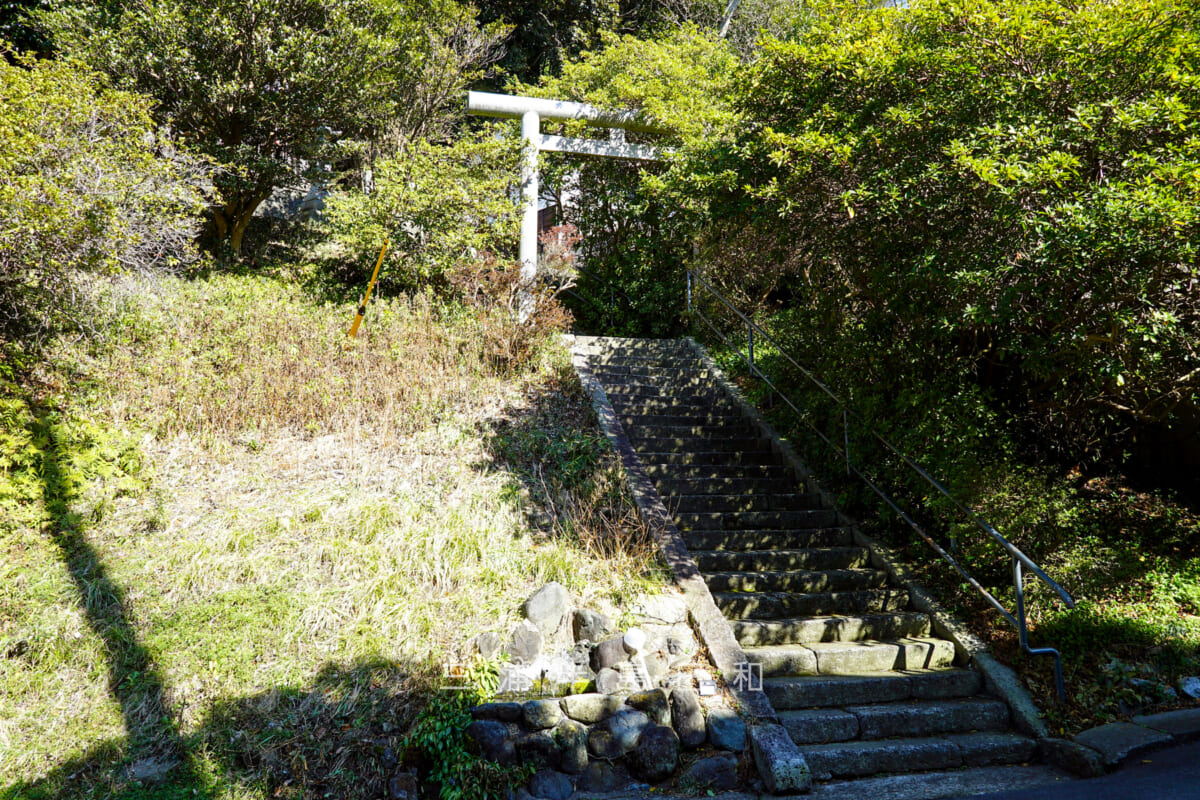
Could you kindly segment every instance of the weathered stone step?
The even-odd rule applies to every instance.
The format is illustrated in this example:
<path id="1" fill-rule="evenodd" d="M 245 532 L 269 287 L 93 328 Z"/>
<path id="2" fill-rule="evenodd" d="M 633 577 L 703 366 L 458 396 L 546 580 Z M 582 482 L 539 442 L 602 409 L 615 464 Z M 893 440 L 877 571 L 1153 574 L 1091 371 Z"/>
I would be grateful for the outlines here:
<path id="1" fill-rule="evenodd" d="M 738 552 L 781 549 L 786 550 L 838 547 L 851 547 L 853 543 L 851 531 L 847 528 L 832 527 L 788 530 L 714 531 L 693 531 L 681 532 L 689 549 L 695 551 L 727 551 Z M 823 591 L 823 588 L 809 589 L 810 583 L 803 583 L 790 587 L 780 586 L 769 588 L 732 588 L 727 591 Z M 743 573 L 780 575 L 789 573 Z M 874 588 L 855 585 L 854 588 Z"/>
<path id="2" fill-rule="evenodd" d="M 715 468 L 749 466 L 762 466 L 781 465 L 781 459 L 777 454 L 760 451 L 738 452 L 704 451 L 692 452 L 661 452 L 639 451 L 638 455 L 649 472 L 652 466 L 661 465 L 672 467 L 683 466 L 696 466 L 708 470 Z M 653 472 L 650 474 L 663 474 L 660 472 Z"/>
<path id="3" fill-rule="evenodd" d="M 649 398 L 624 395 L 618 395 L 609 399 L 616 411 L 623 415 L 664 414 L 691 415 L 702 413 L 713 413 L 730 417 L 743 415 L 742 410 L 729 401 L 706 399 L 680 400 L 673 398 Z"/>
<path id="4" fill-rule="evenodd" d="M 956 699 L 847 706 L 844 710 L 857 717 L 859 725 L 858 739 L 869 740 L 914 736 L 931 736 L 945 734 L 1000 730 L 1008 726 L 1010 717 L 1008 707 L 1001 701 L 985 696 Z"/>
<path id="5" fill-rule="evenodd" d="M 693 402 L 691 403 L 728 401 L 730 397 L 715 384 L 687 388 L 665 387 L 655 384 L 641 384 L 631 385 L 623 383 L 604 385 L 604 390 L 610 400 L 628 400 L 633 401 L 645 399 Z"/>
<path id="6" fill-rule="evenodd" d="M 693 352 L 648 351 L 638 352 L 622 352 L 612 351 L 604 354 L 596 354 L 588 355 L 588 363 L 593 366 L 601 365 L 608 366 L 639 365 L 663 366 L 684 365 L 693 365 L 702 366 L 704 362 Z"/>
<path id="7" fill-rule="evenodd" d="M 598 363 L 592 365 L 593 373 L 604 382 L 615 376 L 620 380 L 632 377 L 645 379 L 649 382 L 668 382 L 676 380 L 682 376 L 703 381 L 710 381 L 714 376 L 708 369 L 700 367 L 696 362 L 685 364 L 672 364 L 661 366 L 645 364 L 621 365 Z"/>
<path id="8" fill-rule="evenodd" d="M 827 511 L 820 508 L 820 497 L 807 494 L 786 493 L 788 494 L 699 494 L 669 495 L 663 498 L 666 507 L 680 514 L 723 514 L 743 512 L 766 512 Z"/>
<path id="9" fill-rule="evenodd" d="M 982 686 L 980 675 L 970 669 L 910 670 L 847 676 L 783 677 L 763 679 L 763 689 L 776 711 L 821 707 L 841 707 L 858 704 L 895 702 L 913 699 L 937 699 L 967 697 L 978 694 Z"/>
<path id="10" fill-rule="evenodd" d="M 601 354 L 605 353 L 624 354 L 652 351 L 681 351 L 689 353 L 696 353 L 685 340 L 675 339 L 613 337 L 598 336 L 593 337 L 577 336 L 571 349 L 589 354 Z"/>
<path id="11" fill-rule="evenodd" d="M 868 550 L 860 547 L 836 547 L 832 548 L 812 548 L 792 550 L 742 551 L 693 551 L 692 556 L 703 573 L 752 572 L 760 569 L 765 572 L 776 571 L 806 570 L 819 571 L 862 568 L 868 565 Z"/>
<path id="12" fill-rule="evenodd" d="M 714 439 L 735 439 L 755 438 L 755 433 L 749 426 L 735 423 L 719 424 L 655 424 L 639 421 L 639 418 L 622 418 L 622 423 L 632 443 L 647 439 L 663 438 L 667 439 L 690 438 L 697 440 L 697 445 L 694 449 L 701 452 L 720 452 L 704 447 L 706 441 Z M 776 456 L 763 450 L 746 451 L 747 455 L 758 454 Z"/>
<path id="13" fill-rule="evenodd" d="M 831 509 L 811 509 L 803 510 L 712 512 L 682 512 L 675 514 L 676 525 L 682 530 L 728 530 L 791 529 L 835 526 L 837 522 L 836 512 Z"/>
<path id="14" fill-rule="evenodd" d="M 706 378 L 693 378 L 687 373 L 681 373 L 671 378 L 663 378 L 659 381 L 637 375 L 597 375 L 606 393 L 612 389 L 622 388 L 627 390 L 642 389 L 657 389 L 662 392 L 672 394 L 679 392 L 695 391 L 699 389 L 715 390 L 714 384 Z"/>
<path id="15" fill-rule="evenodd" d="M 699 448 L 716 452 L 751 452 L 755 451 L 770 452 L 770 442 L 766 439 L 745 437 L 708 439 L 693 437 L 644 437 L 631 435 L 630 440 L 636 449 L 652 452 L 669 452 L 693 450 Z M 690 493 L 698 493 L 713 490 L 718 487 L 698 482 Z M 796 487 L 794 480 L 790 486 L 776 487 L 765 490 L 794 491 Z M 753 487 L 755 482 L 750 480 L 746 486 Z"/>
<path id="16" fill-rule="evenodd" d="M 1055 790 L 1050 787 L 1072 781 L 1074 777 L 1048 765 L 1018 765 L 1018 760 L 1010 764 L 997 766 L 958 768 L 954 770 L 895 774 L 876 777 L 817 783 L 806 797 L 816 800 L 941 800 L 1038 788 L 1043 789 L 1045 797 L 1055 797 Z"/>
<path id="17" fill-rule="evenodd" d="M 955 650 L 951 641 L 933 638 L 903 638 L 892 641 L 829 642 L 747 648 L 745 652 L 748 660 L 762 665 L 762 675 L 769 677 L 796 675 L 856 675 L 904 670 L 943 669 L 952 667 L 955 657 Z"/>
<path id="18" fill-rule="evenodd" d="M 904 611 L 910 603 L 907 589 L 871 589 L 869 590 L 815 593 L 761 592 L 719 592 L 713 594 L 714 600 L 726 618 L 744 620 L 777 620 L 783 618 L 812 617 L 824 617 L 832 615 L 856 615 Z M 893 665 L 885 665 L 882 669 L 890 669 Z"/>
<path id="19" fill-rule="evenodd" d="M 832 777 L 858 777 L 878 774 L 950 769 L 962 766 L 977 766 L 1002 763 L 1018 763 L 1029 759 L 1036 751 L 1036 742 L 1018 735 L 990 733 L 926 738 L 913 738 L 872 741 L 859 741 L 803 746 L 801 750 L 815 779 L 826 780 Z"/>
<path id="20" fill-rule="evenodd" d="M 643 464 L 648 476 L 655 480 L 694 480 L 701 481 L 713 479 L 784 479 L 793 481 L 797 480 L 794 472 L 791 468 L 780 463 L 769 464 L 728 464 L 724 465 L 684 464 L 677 465 L 657 464 Z"/>
<path id="21" fill-rule="evenodd" d="M 670 427 L 711 429 L 700 435 L 723 436 L 744 435 L 752 430 L 749 424 L 742 415 L 723 414 L 710 412 L 691 415 L 669 414 L 628 414 L 622 413 L 618 415 L 620 420 L 632 434 L 647 428 L 665 428 Z"/>
<path id="22" fill-rule="evenodd" d="M 930 621 L 926 614 L 918 612 L 892 612 L 768 620 L 736 620 L 731 623 L 735 636 L 743 646 L 783 644 L 802 644 L 810 642 L 885 640 L 913 637 L 927 637 L 930 632 Z"/>
<path id="23" fill-rule="evenodd" d="M 887 584 L 887 573 L 879 570 L 861 569 L 831 569 L 818 571 L 795 570 L 762 572 L 748 571 L 712 572 L 703 575 L 711 591 L 805 591 L 812 592 L 880 588 Z"/>
<path id="24" fill-rule="evenodd" d="M 776 492 L 780 493 L 795 492 L 803 487 L 803 483 L 793 477 L 768 478 L 724 477 L 711 477 L 698 479 L 660 478 L 655 481 L 656 488 L 661 495 L 694 494 L 709 492 L 724 494 L 730 493 L 751 494 Z M 729 440 L 733 441 L 764 441 L 762 440 Z"/>

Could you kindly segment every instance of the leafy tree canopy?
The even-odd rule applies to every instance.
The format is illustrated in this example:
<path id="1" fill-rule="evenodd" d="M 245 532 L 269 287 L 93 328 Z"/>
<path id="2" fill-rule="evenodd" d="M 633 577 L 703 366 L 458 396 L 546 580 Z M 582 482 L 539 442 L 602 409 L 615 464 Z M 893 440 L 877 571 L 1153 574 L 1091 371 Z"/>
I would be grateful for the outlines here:
<path id="1" fill-rule="evenodd" d="M 210 209 L 209 235 L 240 250 L 242 234 L 255 209 L 277 187 L 297 182 L 306 168 L 335 156 L 335 143 L 363 139 L 386 151 L 414 138 L 443 134 L 462 89 L 477 68 L 492 60 L 502 30 L 476 26 L 473 11 L 450 0 L 215 0 L 203 4 L 173 0 L 114 0 L 106 3 L 69 4 L 39 17 L 60 48 L 79 56 L 123 87 L 144 92 L 157 100 L 156 113 L 192 145 L 224 167 L 217 180 L 219 198 Z"/>

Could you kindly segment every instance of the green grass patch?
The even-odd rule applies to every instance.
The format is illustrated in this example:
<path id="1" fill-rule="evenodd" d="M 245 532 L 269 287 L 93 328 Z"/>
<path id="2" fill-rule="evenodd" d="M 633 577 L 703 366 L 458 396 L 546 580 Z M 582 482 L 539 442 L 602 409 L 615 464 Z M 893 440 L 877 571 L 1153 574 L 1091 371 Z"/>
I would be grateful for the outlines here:
<path id="1" fill-rule="evenodd" d="M 507 318 L 419 297 L 375 302 L 357 342 L 344 337 L 355 306 L 313 300 L 295 285 L 263 276 L 214 275 L 196 279 L 128 279 L 98 291 L 99 327 L 113 335 L 59 341 L 35 364 L 12 348 L 0 421 L 0 797 L 379 797 L 405 755 L 408 732 L 448 664 L 459 661 L 470 636 L 516 623 L 520 601 L 547 580 L 560 580 L 588 604 L 617 615 L 642 593 L 660 590 L 666 581 L 559 342 L 546 336 L 520 361 L 495 356 Z"/>

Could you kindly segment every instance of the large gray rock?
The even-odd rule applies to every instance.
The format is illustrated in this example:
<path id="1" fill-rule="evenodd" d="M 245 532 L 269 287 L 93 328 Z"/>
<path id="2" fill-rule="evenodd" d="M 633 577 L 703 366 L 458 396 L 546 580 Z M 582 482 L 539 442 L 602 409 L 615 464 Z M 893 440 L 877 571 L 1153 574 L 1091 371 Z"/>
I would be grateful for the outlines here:
<path id="1" fill-rule="evenodd" d="M 609 764 L 601 761 L 590 763 L 580 777 L 578 783 L 578 787 L 581 791 L 599 793 L 611 793 L 623 788 L 628 782 L 626 776 Z"/>
<path id="2" fill-rule="evenodd" d="M 746 724 L 737 713 L 730 709 L 718 708 L 710 710 L 707 720 L 707 728 L 708 738 L 713 747 L 734 752 L 741 752 L 745 749 L 746 735 Z"/>
<path id="3" fill-rule="evenodd" d="M 558 745 L 560 753 L 560 769 L 569 774 L 578 774 L 584 771 L 588 764 L 588 731 L 587 727 L 576 721 L 568 719 L 561 722 L 554 730 L 552 735 Z"/>
<path id="4" fill-rule="evenodd" d="M 680 743 L 678 737 L 670 727 L 656 725 L 648 728 L 641 734 L 635 747 L 627 754 L 627 762 L 632 775 L 649 783 L 656 783 L 666 780 L 672 776 L 679 764 Z"/>
<path id="5" fill-rule="evenodd" d="M 683 623 L 687 621 L 688 615 L 687 605 L 682 596 L 674 595 L 662 595 L 648 598 L 636 604 L 632 612 L 646 622 L 653 624 L 670 625 Z"/>
<path id="6" fill-rule="evenodd" d="M 570 780 L 565 774 L 551 770 L 543 770 L 534 774 L 529 783 L 529 790 L 533 797 L 545 800 L 567 800 L 574 790 Z"/>
<path id="7" fill-rule="evenodd" d="M 626 679 L 621 673 L 614 669 L 610 668 L 603 668 L 596 675 L 595 684 L 597 692 L 603 695 L 611 695 L 618 692 L 627 691 L 626 683 Z"/>
<path id="8" fill-rule="evenodd" d="M 668 727 L 671 723 L 671 709 L 669 705 L 667 693 L 661 689 L 653 689 L 632 693 L 626 700 L 627 705 L 645 713 L 654 724 Z"/>
<path id="9" fill-rule="evenodd" d="M 522 705 L 515 702 L 494 702 L 481 704 L 471 708 L 470 713 L 474 719 L 487 719 L 505 722 L 518 722 L 522 716 Z"/>
<path id="10" fill-rule="evenodd" d="M 520 763 L 533 765 L 536 769 L 559 769 L 561 756 L 557 743 L 549 733 L 544 731 L 522 734 L 515 742 L 515 748 Z"/>
<path id="11" fill-rule="evenodd" d="M 568 609 L 569 595 L 565 587 L 557 582 L 549 582 L 539 589 L 525 601 L 522 609 L 526 619 L 533 623 L 546 639 L 552 637 L 563 623 Z"/>
<path id="12" fill-rule="evenodd" d="M 570 718 L 586 724 L 593 724 L 599 722 L 623 706 L 623 697 L 597 693 L 587 693 L 568 696 L 561 699 L 560 704 L 565 714 Z"/>
<path id="13" fill-rule="evenodd" d="M 522 620 L 512 629 L 507 648 L 507 654 L 512 661 L 524 664 L 531 664 L 541 652 L 544 644 L 544 637 L 536 625 L 528 620 Z"/>
<path id="14" fill-rule="evenodd" d="M 651 722 L 646 714 L 638 710 L 628 707 L 619 710 L 605 720 L 602 727 L 609 732 L 614 740 L 625 754 L 635 747 L 639 738 L 644 731 L 651 726 Z"/>
<path id="15" fill-rule="evenodd" d="M 1186 676 L 1179 679 L 1177 683 L 1177 687 L 1179 691 L 1188 697 L 1194 699 L 1200 699 L 1200 677 L 1194 676 Z"/>
<path id="16" fill-rule="evenodd" d="M 690 792 L 700 792 L 708 790 L 725 790 L 734 789 L 738 784 L 737 770 L 738 760 L 736 756 L 727 753 L 713 757 L 701 759 L 693 763 L 681 776 L 678 782 L 679 787 Z"/>
<path id="17" fill-rule="evenodd" d="M 578 642 L 599 642 L 610 632 L 610 626 L 607 617 L 597 612 L 586 609 L 578 609 L 573 612 L 572 625 L 574 640 Z"/>
<path id="18" fill-rule="evenodd" d="M 592 652 L 591 657 L 591 668 L 598 673 L 605 669 L 613 668 L 618 664 L 628 660 L 629 654 L 625 646 L 622 636 L 614 636 L 599 642 Z"/>
<path id="19" fill-rule="evenodd" d="M 589 753 L 593 758 L 606 761 L 613 761 L 623 756 L 625 751 L 608 729 L 600 725 L 596 725 L 589 730 L 587 748 Z"/>
<path id="20" fill-rule="evenodd" d="M 558 699 L 538 699 L 525 702 L 522 706 L 524 725 L 531 730 L 541 730 L 555 727 L 562 719 L 563 715 Z"/>
<path id="21" fill-rule="evenodd" d="M 471 640 L 474 647 L 481 656 L 486 659 L 491 659 L 498 655 L 503 644 L 503 638 L 499 633 L 493 632 L 486 632 L 478 635 Z"/>
<path id="22" fill-rule="evenodd" d="M 706 739 L 705 719 L 698 698 L 691 688 L 674 688 L 671 693 L 670 699 L 671 711 L 671 721 L 683 747 L 687 749 L 694 749 L 700 747 Z"/>
<path id="23" fill-rule="evenodd" d="M 493 720 L 482 719 L 471 722 L 467 727 L 466 732 L 470 740 L 474 742 L 478 754 L 485 760 L 492 761 L 504 765 L 513 764 L 516 760 L 516 752 L 507 726 L 500 722 Z"/>

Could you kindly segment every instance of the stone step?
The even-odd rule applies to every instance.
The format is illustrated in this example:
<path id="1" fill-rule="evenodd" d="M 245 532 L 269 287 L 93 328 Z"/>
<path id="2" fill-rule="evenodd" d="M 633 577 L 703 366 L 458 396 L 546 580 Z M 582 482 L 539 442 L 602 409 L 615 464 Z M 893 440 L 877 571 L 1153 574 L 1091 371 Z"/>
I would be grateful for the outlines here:
<path id="1" fill-rule="evenodd" d="M 705 469 L 748 466 L 749 467 L 781 465 L 782 460 L 778 455 L 761 451 L 739 452 L 700 451 L 690 452 L 661 452 L 639 451 L 638 455 L 650 474 L 663 474 L 650 469 L 655 466 L 666 466 L 672 468 L 683 466 L 693 466 Z"/>
<path id="2" fill-rule="evenodd" d="M 731 620 L 734 635 L 743 646 L 756 646 L 782 644 L 802 644 L 810 642 L 882 640 L 928 637 L 930 631 L 930 621 L 926 614 L 918 612 L 891 612 L 765 620 Z"/>
<path id="3" fill-rule="evenodd" d="M 604 354 L 588 355 L 588 363 L 593 366 L 631 366 L 638 365 L 661 366 L 690 365 L 703 366 L 704 362 L 694 353 L 676 352 L 655 352 L 651 351 L 627 353 L 614 351 Z"/>
<path id="4" fill-rule="evenodd" d="M 720 592 L 712 594 L 716 605 L 728 619 L 747 620 L 777 620 L 782 618 L 825 617 L 832 615 L 860 615 L 904 611 L 910 603 L 907 589 L 884 589 L 816 593 L 760 592 Z M 890 669 L 892 665 L 885 665 L 882 669 Z"/>
<path id="5" fill-rule="evenodd" d="M 1032 757 L 1036 751 L 1036 742 L 1014 734 L 992 734 L 858 741 L 804 746 L 800 748 L 815 779 L 858 777 L 887 773 L 896 773 L 951 769 L 959 767 L 1006 763 L 1019 763 Z"/>
<path id="6" fill-rule="evenodd" d="M 857 675 L 905 670 L 944 669 L 953 666 L 956 651 L 951 641 L 935 638 L 903 638 L 889 641 L 828 642 L 746 648 L 745 653 L 748 660 L 762 665 L 762 675 L 769 677 L 796 675 Z"/>
<path id="7" fill-rule="evenodd" d="M 670 339 L 591 336 L 576 336 L 571 349 L 583 352 L 598 353 L 628 354 L 637 352 L 658 351 L 680 351 L 690 353 L 695 353 L 694 349 L 684 340 L 674 338 Z"/>
<path id="8" fill-rule="evenodd" d="M 835 548 L 812 548 L 792 550 L 743 551 L 693 551 L 692 555 L 703 573 L 750 572 L 761 570 L 765 572 L 801 570 L 818 571 L 862 568 L 868 566 L 868 550 L 860 547 L 839 547 Z"/>
<path id="9" fill-rule="evenodd" d="M 968 697 L 979 693 L 982 687 L 980 675 L 972 670 L 953 668 L 928 670 L 908 670 L 845 676 L 788 677 L 764 678 L 762 687 L 776 711 L 822 707 L 842 707 L 858 704 L 893 702 L 914 699 L 936 699 Z"/>
<path id="10" fill-rule="evenodd" d="M 662 366 L 644 364 L 624 365 L 597 363 L 592 365 L 593 373 L 603 381 L 613 377 L 623 379 L 628 377 L 643 378 L 648 382 L 673 381 L 683 376 L 708 382 L 715 376 L 708 370 L 693 362 L 686 364 L 673 364 Z"/>
<path id="11" fill-rule="evenodd" d="M 731 417 L 744 417 L 742 410 L 730 402 L 708 399 L 681 400 L 674 398 L 649 398 L 624 395 L 618 395 L 609 399 L 615 410 L 622 415 L 672 414 L 689 416 L 704 413 L 711 413 Z"/>
<path id="12" fill-rule="evenodd" d="M 816 783 L 806 797 L 812 800 L 941 800 L 1041 788 L 1043 793 L 1036 796 L 1053 797 L 1057 795 L 1052 787 L 1071 781 L 1073 777 L 1053 767 L 1042 765 L 1011 765 L 1020 763 L 1015 761 L 1008 765 L 964 768 L 947 771 L 905 773 L 875 777 Z"/>
<path id="13" fill-rule="evenodd" d="M 797 480 L 794 472 L 791 468 L 780 463 L 768 464 L 728 464 L 724 465 L 682 464 L 677 465 L 659 464 L 643 464 L 648 476 L 655 480 L 695 480 L 700 481 L 712 479 L 776 479 Z"/>
<path id="14" fill-rule="evenodd" d="M 682 530 L 727 530 L 788 529 L 822 527 L 831 527 L 837 524 L 837 513 L 831 509 L 810 509 L 805 510 L 725 512 L 682 512 L 675 514 L 676 525 Z"/>
<path id="15" fill-rule="evenodd" d="M 707 429 L 700 435 L 713 436 L 724 436 L 743 435 L 752 429 L 743 415 L 713 413 L 709 412 L 690 415 L 670 414 L 619 414 L 618 419 L 633 433 L 640 433 L 640 429 L 673 427 L 680 428 L 696 428 Z"/>
<path id="16" fill-rule="evenodd" d="M 820 507 L 820 498 L 810 494 L 781 493 L 779 494 L 702 494 L 668 495 L 662 498 L 665 506 L 678 514 L 725 514 L 743 512 L 771 512 L 828 511 Z"/>
<path id="17" fill-rule="evenodd" d="M 855 716 L 859 724 L 858 738 L 865 740 L 975 732 L 1000 730 L 1008 726 L 1010 719 L 1008 707 L 1001 701 L 986 697 L 971 697 L 967 698 L 848 706 L 844 710 Z"/>
<path id="18" fill-rule="evenodd" d="M 853 546 L 853 538 L 850 529 L 838 527 L 785 530 L 716 531 L 693 531 L 681 532 L 690 551 L 727 551 L 738 552 L 781 549 L 788 550 Z M 826 589 L 792 588 L 780 586 L 769 588 L 731 588 L 726 591 L 822 591 Z M 856 586 L 852 588 L 875 588 L 871 587 Z"/>
<path id="19" fill-rule="evenodd" d="M 649 437 L 630 435 L 630 440 L 636 449 L 651 452 L 674 452 L 689 451 L 699 448 L 715 452 L 770 452 L 770 443 L 767 439 L 747 437 L 708 439 L 696 437 Z M 765 487 L 756 487 L 756 481 L 746 481 L 746 485 L 758 491 L 795 491 L 797 484 L 793 481 L 789 487 L 770 483 Z M 721 489 L 719 484 L 696 482 L 689 492 L 680 493 L 699 493 Z M 660 493 L 676 493 L 666 489 L 659 489 Z M 741 488 L 728 491 L 742 492 Z"/>
<path id="20" fill-rule="evenodd" d="M 656 489 L 663 496 L 679 494 L 697 494 L 706 492 L 751 494 L 775 492 L 779 493 L 796 492 L 804 488 L 803 482 L 791 477 L 770 478 L 760 477 L 710 477 L 697 479 L 661 478 L 655 480 Z M 739 440 L 743 441 L 766 441 L 764 440 Z"/>
<path id="21" fill-rule="evenodd" d="M 619 384 L 604 385 L 604 390 L 611 401 L 666 400 L 694 403 L 728 401 L 728 395 L 716 384 L 685 388 L 660 386 L 655 384 L 639 384 L 635 385 Z"/>
<path id="22" fill-rule="evenodd" d="M 655 424 L 639 422 L 637 418 L 620 418 L 633 444 L 640 440 L 662 438 L 666 439 L 687 438 L 697 440 L 693 449 L 702 452 L 718 452 L 704 447 L 707 441 L 713 439 L 735 439 L 755 438 L 756 433 L 747 425 L 733 423 L 721 425 L 703 424 Z M 764 450 L 746 451 L 746 455 L 754 455 L 776 457 L 775 455 Z"/>
<path id="23" fill-rule="evenodd" d="M 672 377 L 656 380 L 645 376 L 627 375 L 598 375 L 597 377 L 607 394 L 611 388 L 621 387 L 627 390 L 635 390 L 655 389 L 673 394 L 680 392 L 694 391 L 700 389 L 714 391 L 718 388 L 711 379 L 692 377 L 685 372 Z M 634 393 L 627 391 L 623 393 Z"/>
<path id="24" fill-rule="evenodd" d="M 711 592 L 776 591 L 795 592 L 799 591 L 812 592 L 881 588 L 887 584 L 887 573 L 881 570 L 861 569 L 829 569 L 817 571 L 796 570 L 760 572 L 748 571 L 710 572 L 703 574 Z M 696 534 L 684 534 L 686 538 Z"/>

